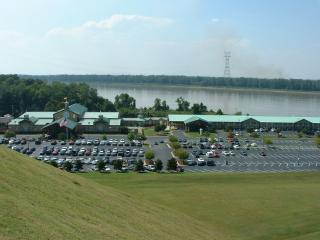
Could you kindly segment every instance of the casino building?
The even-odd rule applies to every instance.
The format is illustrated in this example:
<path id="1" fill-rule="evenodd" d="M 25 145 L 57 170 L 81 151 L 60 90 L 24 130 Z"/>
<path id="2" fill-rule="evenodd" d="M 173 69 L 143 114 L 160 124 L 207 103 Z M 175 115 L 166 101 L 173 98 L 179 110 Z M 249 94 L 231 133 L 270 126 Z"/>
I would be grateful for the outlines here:
<path id="1" fill-rule="evenodd" d="M 76 103 L 71 105 L 66 101 L 65 108 L 55 112 L 26 112 L 17 118 L 12 120 L 8 125 L 8 128 L 18 133 L 44 133 L 55 136 L 60 132 L 64 132 L 69 131 L 69 133 L 79 134 L 84 133 L 116 133 L 121 131 L 121 120 L 118 112 L 88 112 L 88 109 L 80 104 Z"/>

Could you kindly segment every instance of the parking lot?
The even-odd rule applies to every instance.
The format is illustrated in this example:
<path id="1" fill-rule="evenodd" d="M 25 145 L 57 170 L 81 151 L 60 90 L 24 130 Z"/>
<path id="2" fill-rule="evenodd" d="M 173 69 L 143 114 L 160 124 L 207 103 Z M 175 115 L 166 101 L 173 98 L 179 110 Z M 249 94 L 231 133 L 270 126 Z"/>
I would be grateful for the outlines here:
<path id="1" fill-rule="evenodd" d="M 216 135 L 220 135 L 223 141 L 221 144 L 221 149 L 215 149 L 215 151 L 219 157 L 207 157 L 205 153 L 212 150 L 211 147 L 201 149 L 200 147 L 194 144 L 195 139 L 191 139 L 184 136 L 183 131 L 175 131 L 174 134 L 181 142 L 187 141 L 188 145 L 184 149 L 189 152 L 189 160 L 194 160 L 192 166 L 185 166 L 185 171 L 190 172 L 292 172 L 305 171 L 320 170 L 320 150 L 315 144 L 313 139 L 305 139 L 301 140 L 297 139 L 279 139 L 273 140 L 273 145 L 264 145 L 261 139 L 250 139 L 239 137 L 239 148 L 231 149 L 230 148 L 224 149 L 224 148 L 228 143 L 223 132 L 220 132 Z M 198 166 L 198 158 L 202 158 L 207 163 L 202 166 Z M 200 155 L 193 153 L 197 151 L 204 153 Z M 191 149 L 190 142 L 193 145 Z M 250 144 L 249 148 L 245 147 Z M 210 162 L 210 166 L 208 166 L 208 162 Z M 263 152 L 265 156 L 261 154 Z M 251 146 L 252 143 L 254 147 Z"/>
<path id="2" fill-rule="evenodd" d="M 264 145 L 261 139 L 248 139 L 240 137 L 237 144 L 239 147 L 231 149 L 228 142 L 223 134 L 216 134 L 221 136 L 221 149 L 217 148 L 213 150 L 217 153 L 217 156 L 207 156 L 206 153 L 212 150 L 211 144 L 201 147 L 199 139 L 195 139 L 187 138 L 182 131 L 174 131 L 173 133 L 180 141 L 185 150 L 189 152 L 189 162 L 195 161 L 183 167 L 186 172 L 294 172 L 301 171 L 320 170 L 320 150 L 315 144 L 313 140 L 285 139 L 278 139 L 274 140 L 272 145 Z M 171 158 L 172 149 L 168 145 L 168 138 L 158 136 L 150 137 L 144 142 L 129 142 L 126 135 L 110 135 L 106 141 L 102 140 L 99 135 L 85 135 L 83 139 L 73 142 L 49 141 L 35 142 L 32 136 L 19 136 L 18 139 L 25 138 L 31 140 L 24 143 L 18 142 L 10 144 L 11 148 L 17 148 L 22 153 L 24 149 L 35 150 L 26 154 L 36 159 L 46 162 L 55 161 L 60 167 L 66 161 L 74 162 L 79 159 L 83 164 L 83 171 L 87 172 L 97 170 L 96 164 L 100 160 L 105 161 L 108 169 L 113 170 L 112 164 L 114 160 L 119 159 L 124 161 L 129 170 L 133 169 L 135 164 L 139 159 L 144 160 L 144 155 L 145 151 L 151 149 L 155 154 L 154 159 L 161 159 L 166 167 L 166 160 Z M 198 163 L 199 158 L 204 160 L 203 164 Z"/>

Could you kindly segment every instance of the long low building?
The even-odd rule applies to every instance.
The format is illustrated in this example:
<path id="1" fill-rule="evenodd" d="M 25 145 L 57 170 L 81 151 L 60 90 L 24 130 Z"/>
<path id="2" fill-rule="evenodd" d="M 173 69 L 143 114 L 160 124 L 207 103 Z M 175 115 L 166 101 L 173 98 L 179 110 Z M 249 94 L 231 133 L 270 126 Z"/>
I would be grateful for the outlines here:
<path id="1" fill-rule="evenodd" d="M 168 122 L 171 127 L 175 127 L 179 129 L 184 129 L 188 131 L 198 131 L 201 127 L 203 130 L 220 129 L 230 128 L 237 129 L 254 129 L 259 128 L 270 129 L 272 128 L 284 130 L 301 130 L 306 129 L 311 130 L 320 130 L 320 117 L 305 117 L 283 116 L 258 116 L 236 115 L 187 115 L 173 114 L 168 116 Z"/>

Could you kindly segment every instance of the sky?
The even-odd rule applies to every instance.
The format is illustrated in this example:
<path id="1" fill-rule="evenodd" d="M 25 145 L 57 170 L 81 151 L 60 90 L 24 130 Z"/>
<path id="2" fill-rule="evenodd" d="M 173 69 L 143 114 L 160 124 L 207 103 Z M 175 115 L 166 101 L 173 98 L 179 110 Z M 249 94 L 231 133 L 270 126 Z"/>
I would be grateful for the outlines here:
<path id="1" fill-rule="evenodd" d="M 231 52 L 230 66 L 232 77 L 300 78 L 309 79 L 320 79 L 320 0 L 170 0 L 4 0 L 0 0 L 0 73 L 35 74 L 122 74 L 223 76 L 225 63 L 224 55 L 225 51 Z"/>

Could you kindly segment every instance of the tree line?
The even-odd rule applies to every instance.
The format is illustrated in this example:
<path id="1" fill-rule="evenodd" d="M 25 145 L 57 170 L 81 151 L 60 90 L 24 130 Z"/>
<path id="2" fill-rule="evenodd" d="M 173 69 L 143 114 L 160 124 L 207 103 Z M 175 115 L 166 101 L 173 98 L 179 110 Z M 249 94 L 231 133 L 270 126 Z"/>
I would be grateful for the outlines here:
<path id="1" fill-rule="evenodd" d="M 207 107 L 202 103 L 196 103 L 192 105 L 186 100 L 179 96 L 176 101 L 179 108 L 171 110 L 164 99 L 155 98 L 153 107 L 137 109 L 136 104 L 136 100 L 125 92 L 116 96 L 113 102 L 107 99 L 97 95 L 97 90 L 84 83 L 65 83 L 57 81 L 49 82 L 37 79 L 26 78 L 21 78 L 16 75 L 0 75 L 0 116 L 9 113 L 16 117 L 27 111 L 56 111 L 64 107 L 63 99 L 67 96 L 70 100 L 70 104 L 75 103 L 79 103 L 87 107 L 89 111 L 119 111 L 121 117 L 136 117 L 140 115 L 144 117 L 164 117 L 171 113 L 186 113 L 201 114 L 209 112 L 214 113 L 212 110 L 208 111 Z M 215 113 L 223 114 L 220 109 Z"/>
<path id="2" fill-rule="evenodd" d="M 158 75 L 37 75 L 30 77 L 49 81 L 76 82 L 85 82 L 122 83 L 158 84 L 177 85 L 206 86 L 219 87 L 242 88 L 272 89 L 279 90 L 311 91 L 320 91 L 320 80 L 292 79 L 278 79 L 256 78 L 239 77 L 239 78 L 210 77 L 196 76 L 180 76 Z M 21 76 L 24 77 L 29 77 L 31 76 Z"/>

